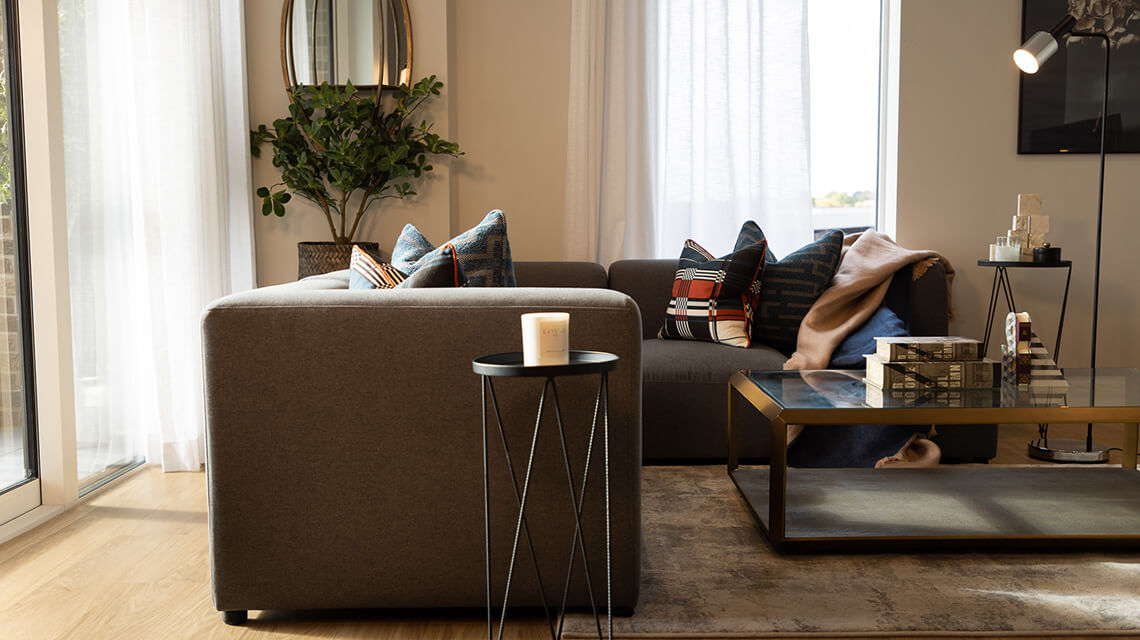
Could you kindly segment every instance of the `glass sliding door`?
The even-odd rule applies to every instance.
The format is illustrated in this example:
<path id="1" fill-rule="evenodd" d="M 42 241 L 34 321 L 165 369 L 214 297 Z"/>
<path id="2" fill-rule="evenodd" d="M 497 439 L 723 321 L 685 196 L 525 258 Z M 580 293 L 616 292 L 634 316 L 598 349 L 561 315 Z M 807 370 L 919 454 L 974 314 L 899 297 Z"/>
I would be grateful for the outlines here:
<path id="1" fill-rule="evenodd" d="M 27 252 L 26 218 L 18 45 L 14 0 L 4 0 L 0 5 L 0 525 L 40 504 L 38 477 L 29 287 Z"/>

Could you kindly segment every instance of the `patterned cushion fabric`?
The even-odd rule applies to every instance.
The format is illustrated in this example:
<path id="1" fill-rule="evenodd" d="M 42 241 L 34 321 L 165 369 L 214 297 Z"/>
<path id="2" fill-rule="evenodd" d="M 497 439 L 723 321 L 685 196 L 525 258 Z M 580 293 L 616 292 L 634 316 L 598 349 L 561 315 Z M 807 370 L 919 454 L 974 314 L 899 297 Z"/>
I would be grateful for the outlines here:
<path id="1" fill-rule="evenodd" d="M 469 286 L 485 287 L 494 286 L 515 286 L 515 278 L 504 214 L 498 210 L 491 210 L 477 226 L 453 238 L 450 242 L 454 247 Z M 413 224 L 406 224 L 393 249 L 392 265 L 409 276 L 414 273 L 418 261 L 437 250 Z"/>
<path id="2" fill-rule="evenodd" d="M 750 331 L 753 313 L 759 298 L 766 242 L 762 241 L 717 259 L 692 240 L 687 240 L 681 254 L 664 325 L 658 333 L 659 338 L 684 339 L 710 341 L 745 349 L 751 344 Z"/>
<path id="3" fill-rule="evenodd" d="M 412 273 L 395 288 L 426 288 L 459 287 L 466 286 L 467 282 L 455 248 L 450 242 L 419 259 L 413 266 Z"/>
<path id="4" fill-rule="evenodd" d="M 738 250 L 756 243 L 762 241 L 766 242 L 766 238 L 762 230 L 756 222 L 750 220 L 743 224 L 735 244 L 734 251 Z M 769 264 L 779 262 L 769 246 L 765 254 L 765 264 Z"/>
<path id="5" fill-rule="evenodd" d="M 378 260 L 367 252 L 354 245 L 351 254 L 349 277 L 349 289 L 390 289 L 395 287 L 405 280 L 406 276 L 391 265 Z"/>
<path id="6" fill-rule="evenodd" d="M 843 235 L 840 231 L 831 231 L 816 241 L 794 252 L 778 262 L 765 265 L 758 309 L 754 316 L 751 335 L 753 339 L 768 345 L 786 354 L 790 354 L 795 351 L 799 326 L 810 308 L 829 284 L 838 266 L 842 247 Z"/>

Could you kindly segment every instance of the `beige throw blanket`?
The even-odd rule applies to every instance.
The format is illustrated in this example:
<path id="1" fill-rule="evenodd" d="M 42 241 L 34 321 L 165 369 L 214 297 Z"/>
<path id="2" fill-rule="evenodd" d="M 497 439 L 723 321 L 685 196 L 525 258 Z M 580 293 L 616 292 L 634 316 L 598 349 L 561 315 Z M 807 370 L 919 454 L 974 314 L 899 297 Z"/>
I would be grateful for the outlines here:
<path id="1" fill-rule="evenodd" d="M 946 268 L 948 293 L 955 272 L 946 258 L 933 251 L 904 249 L 885 234 L 869 230 L 845 237 L 839 265 L 830 285 L 821 295 L 809 310 L 801 324 L 797 340 L 797 350 L 782 367 L 787 370 L 820 369 L 826 368 L 835 349 L 849 333 L 863 324 L 881 304 L 895 272 L 908 265 L 918 262 L 913 273 L 916 280 L 933 261 L 941 261 Z"/>
<path id="2" fill-rule="evenodd" d="M 935 251 L 909 250 L 901 247 L 885 234 L 869 230 L 845 237 L 838 269 L 830 284 L 809 310 L 801 324 L 797 339 L 797 350 L 783 366 L 785 370 L 826 369 L 836 347 L 855 329 L 862 325 L 882 303 L 893 276 L 900 268 L 916 263 L 912 277 L 918 279 L 934 261 L 942 261 L 946 271 L 948 296 L 954 273 L 951 263 Z M 875 468 L 918 467 L 938 466 L 941 453 L 936 444 L 916 434 L 899 452 L 876 463 Z M 802 431 L 803 425 L 789 425 L 787 441 L 790 445 Z"/>

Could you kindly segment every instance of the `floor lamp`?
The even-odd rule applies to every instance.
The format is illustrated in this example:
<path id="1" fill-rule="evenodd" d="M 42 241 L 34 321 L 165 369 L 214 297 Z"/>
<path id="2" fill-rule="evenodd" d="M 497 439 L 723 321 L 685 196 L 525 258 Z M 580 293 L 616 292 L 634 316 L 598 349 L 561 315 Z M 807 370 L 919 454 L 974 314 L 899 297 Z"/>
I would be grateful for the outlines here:
<path id="1" fill-rule="evenodd" d="M 1048 32 L 1039 31 L 1029 38 L 1013 55 L 1014 62 L 1024 73 L 1033 74 L 1058 50 L 1060 37 L 1093 37 L 1103 39 L 1105 47 L 1104 88 L 1100 124 L 1100 174 L 1097 216 L 1093 298 L 1090 367 L 1096 368 L 1098 315 L 1105 158 L 1105 135 L 1107 127 L 1107 113 L 1110 51 L 1111 45 L 1107 34 L 1073 30 L 1077 22 L 1073 16 L 1067 15 Z M 1086 441 L 1056 439 L 1031 442 L 1029 448 L 1030 455 L 1037 458 L 1062 462 L 1102 463 L 1108 461 L 1108 451 L 1106 447 L 1092 442 L 1092 424 L 1088 424 Z"/>

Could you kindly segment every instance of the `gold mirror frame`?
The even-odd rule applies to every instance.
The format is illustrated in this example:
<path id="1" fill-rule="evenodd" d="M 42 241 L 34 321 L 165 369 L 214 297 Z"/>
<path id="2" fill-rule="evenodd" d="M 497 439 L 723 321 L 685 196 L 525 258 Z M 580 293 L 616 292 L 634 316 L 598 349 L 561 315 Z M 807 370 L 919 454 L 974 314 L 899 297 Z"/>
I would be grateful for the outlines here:
<path id="1" fill-rule="evenodd" d="M 293 62 L 292 16 L 295 0 L 284 0 L 281 21 L 281 61 L 284 83 L 291 97 L 293 88 L 298 86 L 296 71 Z M 407 83 L 412 83 L 413 55 L 413 45 L 412 28 L 409 9 L 407 0 L 387 0 L 393 3 L 398 3 L 403 15 L 403 21 L 405 28 L 405 41 L 407 52 Z M 359 85 L 353 84 L 359 88 L 376 88 L 376 84 L 365 84 Z M 385 84 L 380 86 L 381 89 L 391 89 L 397 86 Z M 375 0 L 380 2 L 385 0 Z"/>

